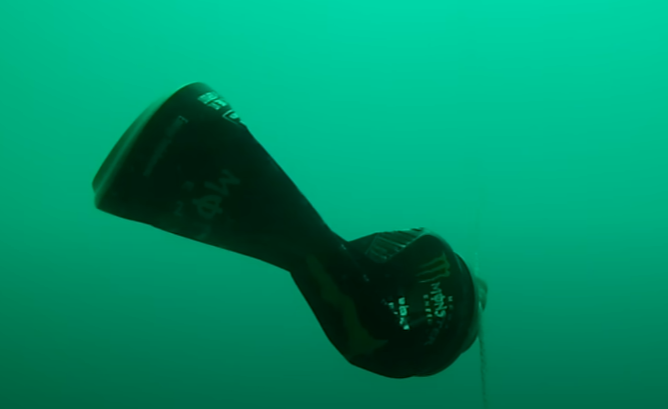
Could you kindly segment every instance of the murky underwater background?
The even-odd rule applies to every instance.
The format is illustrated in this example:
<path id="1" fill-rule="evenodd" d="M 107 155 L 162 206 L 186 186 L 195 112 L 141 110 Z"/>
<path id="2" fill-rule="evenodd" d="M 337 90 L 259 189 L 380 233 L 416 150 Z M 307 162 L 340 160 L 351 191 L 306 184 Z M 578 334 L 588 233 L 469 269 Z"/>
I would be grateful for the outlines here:
<path id="1" fill-rule="evenodd" d="M 667 408 L 668 334 L 668 233 L 668 3 L 659 0 L 509 1 L 259 1 L 3 1 L 0 13 L 0 408 L 9 409 L 403 408 L 482 408 L 480 362 L 477 345 L 445 372 L 427 379 L 389 380 L 350 366 L 332 347 L 286 272 L 254 260 L 110 216 L 94 209 L 91 182 L 96 170 L 125 129 L 150 102 L 188 82 L 203 80 L 221 92 L 335 231 L 348 240 L 377 231 L 426 226 L 442 234 L 466 259 L 479 252 L 481 272 L 490 285 L 486 330 L 489 407 L 521 409 L 602 408 Z"/>

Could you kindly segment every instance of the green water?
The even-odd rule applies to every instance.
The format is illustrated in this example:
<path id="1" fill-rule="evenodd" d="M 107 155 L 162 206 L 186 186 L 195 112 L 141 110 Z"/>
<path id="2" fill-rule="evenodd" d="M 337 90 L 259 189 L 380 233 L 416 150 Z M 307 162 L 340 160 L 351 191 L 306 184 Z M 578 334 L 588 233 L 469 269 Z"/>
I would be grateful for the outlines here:
<path id="1" fill-rule="evenodd" d="M 488 397 L 491 408 L 666 408 L 668 233 L 668 2 L 656 0 L 500 1 L 213 1 L 167 2 L 126 0 L 85 2 L 3 1 L 0 10 L 0 409 L 8 409 L 411 408 L 482 408 L 480 360 L 476 345 L 445 372 L 427 379 L 389 380 L 350 366 L 331 346 L 286 272 L 257 261 L 110 216 L 94 209 L 91 181 L 100 164 L 127 126 L 153 100 L 190 81 L 204 81 L 225 95 L 257 138 L 288 173 L 335 231 L 348 240 L 377 231 L 426 226 L 442 234 L 466 259 L 479 251 L 481 272 L 490 285 L 486 332 Z"/>

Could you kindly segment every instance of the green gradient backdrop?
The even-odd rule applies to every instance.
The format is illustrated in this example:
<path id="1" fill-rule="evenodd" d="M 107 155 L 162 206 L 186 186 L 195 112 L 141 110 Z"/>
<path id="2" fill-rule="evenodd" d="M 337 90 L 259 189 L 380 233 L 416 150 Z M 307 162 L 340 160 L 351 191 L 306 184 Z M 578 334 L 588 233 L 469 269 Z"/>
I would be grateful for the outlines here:
<path id="1" fill-rule="evenodd" d="M 329 344 L 287 273 L 267 265 L 104 214 L 93 209 L 91 182 L 97 168 L 126 127 L 154 99 L 189 81 L 205 81 L 224 94 L 261 142 L 290 175 L 333 228 L 347 239 L 382 230 L 427 226 L 441 233 L 468 259 L 479 248 L 481 268 L 491 287 L 487 323 L 490 399 L 493 408 L 666 408 L 668 357 L 667 279 L 668 177 L 668 3 L 659 0 L 509 1 L 259 1 L 28 1 L 2 1 L 0 13 L 0 409 L 397 408 L 481 408 L 479 357 L 475 349 L 437 377 L 399 381 L 381 378 L 349 366 Z M 483 208 L 478 245 L 475 230 L 477 208 Z"/>

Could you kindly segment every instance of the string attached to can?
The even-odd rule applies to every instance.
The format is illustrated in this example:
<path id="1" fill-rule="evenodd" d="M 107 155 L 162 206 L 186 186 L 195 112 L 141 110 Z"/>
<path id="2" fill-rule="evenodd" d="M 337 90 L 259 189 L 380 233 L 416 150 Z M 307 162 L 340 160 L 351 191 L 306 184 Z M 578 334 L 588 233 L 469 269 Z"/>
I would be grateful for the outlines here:
<path id="1" fill-rule="evenodd" d="M 480 274 L 480 266 L 479 253 L 481 245 L 481 227 L 483 208 L 486 201 L 486 191 L 481 166 L 478 166 L 479 190 L 478 202 L 476 208 L 476 214 L 474 232 L 474 249 L 473 272 L 474 276 L 482 278 Z M 484 318 L 485 313 L 481 312 L 479 320 L 478 339 L 480 360 L 481 388 L 483 404 L 483 409 L 489 409 L 489 401 L 487 387 L 487 363 L 485 343 Z M 479 305 L 477 308 L 481 308 Z"/>

